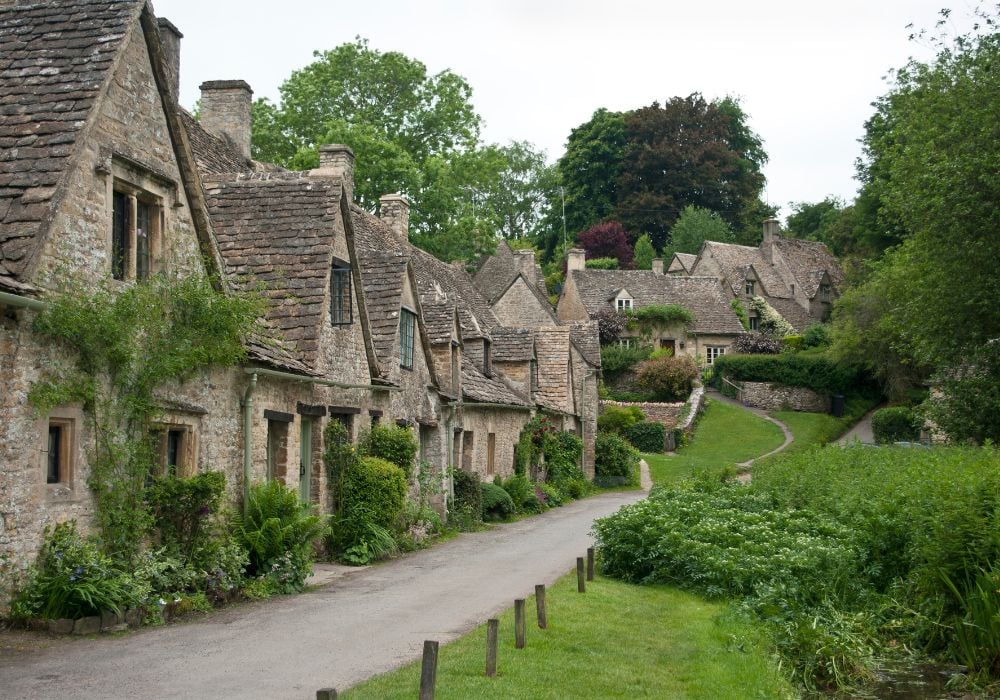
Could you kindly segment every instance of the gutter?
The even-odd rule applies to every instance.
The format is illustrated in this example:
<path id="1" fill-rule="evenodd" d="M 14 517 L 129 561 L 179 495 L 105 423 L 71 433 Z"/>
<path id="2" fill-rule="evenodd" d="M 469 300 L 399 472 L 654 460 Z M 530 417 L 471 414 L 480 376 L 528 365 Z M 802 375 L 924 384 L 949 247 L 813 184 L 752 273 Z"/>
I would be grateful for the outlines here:
<path id="1" fill-rule="evenodd" d="M 462 408 L 466 407 L 473 408 L 498 408 L 510 410 L 531 412 L 535 409 L 530 406 L 521 406 L 509 404 L 482 402 L 469 402 L 453 401 L 446 404 L 450 407 L 455 408 Z"/>
<path id="2" fill-rule="evenodd" d="M 245 368 L 245 373 L 249 375 L 258 376 L 267 376 L 282 379 L 339 388 L 350 389 L 363 389 L 375 391 L 402 391 L 401 387 L 385 385 L 365 384 L 355 384 L 332 381 L 316 377 L 312 377 L 274 370 L 259 368 Z"/>
<path id="3" fill-rule="evenodd" d="M 0 303 L 12 306 L 31 309 L 31 310 L 40 311 L 47 308 L 48 304 L 40 300 L 22 296 L 6 292 L 0 291 Z"/>

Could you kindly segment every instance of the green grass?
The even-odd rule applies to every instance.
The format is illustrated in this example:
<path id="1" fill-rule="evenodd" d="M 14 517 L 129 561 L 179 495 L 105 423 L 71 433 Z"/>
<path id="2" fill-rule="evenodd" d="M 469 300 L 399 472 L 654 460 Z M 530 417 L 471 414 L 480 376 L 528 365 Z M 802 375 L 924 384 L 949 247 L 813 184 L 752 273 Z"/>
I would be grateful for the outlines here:
<path id="1" fill-rule="evenodd" d="M 751 628 L 729 616 L 720 617 L 725 606 L 664 586 L 637 586 L 599 577 L 588 585 L 586 594 L 577 594 L 575 575 L 563 577 L 547 591 L 549 627 L 543 631 L 536 628 L 534 598 L 527 602 L 527 648 L 514 649 L 512 609 L 501 615 L 497 678 L 485 678 L 485 625 L 439 650 L 436 698 L 705 698 L 780 698 L 794 695 Z M 368 698 L 414 698 L 418 694 L 420 669 L 419 662 L 372 679 L 342 694 L 353 700 Z"/>
<path id="2" fill-rule="evenodd" d="M 705 469 L 719 469 L 760 456 L 780 446 L 784 439 L 780 428 L 745 409 L 718 401 L 708 400 L 705 410 L 698 423 L 690 444 L 678 450 L 675 456 L 648 454 L 642 455 L 649 464 L 653 484 L 664 485 L 676 484 L 692 474 Z"/>
<path id="3" fill-rule="evenodd" d="M 845 432 L 848 426 L 844 425 L 843 419 L 839 419 L 827 414 L 799 412 L 793 411 L 776 411 L 769 414 L 783 423 L 791 430 L 795 440 L 779 454 L 788 454 L 801 451 L 814 446 L 826 444 L 836 439 Z"/>

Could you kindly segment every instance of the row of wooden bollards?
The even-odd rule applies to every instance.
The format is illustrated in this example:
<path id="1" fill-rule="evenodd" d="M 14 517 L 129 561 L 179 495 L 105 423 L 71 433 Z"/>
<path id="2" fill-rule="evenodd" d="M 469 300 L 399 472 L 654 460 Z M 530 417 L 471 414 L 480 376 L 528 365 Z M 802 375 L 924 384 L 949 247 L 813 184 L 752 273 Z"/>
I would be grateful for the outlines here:
<path id="1" fill-rule="evenodd" d="M 419 700 L 433 700 L 435 692 L 439 642 L 426 640 L 423 648 Z M 497 674 L 497 663 L 499 644 L 499 618 L 490 618 L 487 622 L 485 676 L 494 678 Z M 577 581 L 578 593 L 586 593 L 586 581 L 594 581 L 595 560 L 594 547 L 587 548 L 586 557 L 578 557 L 576 561 Z M 515 625 L 515 649 L 523 649 L 526 645 L 526 624 L 525 613 L 526 599 L 514 599 Z M 535 588 L 537 622 L 539 629 L 547 629 L 546 589 L 545 584 L 537 584 Z M 327 688 L 317 691 L 315 700 L 337 700 L 337 689 Z"/>

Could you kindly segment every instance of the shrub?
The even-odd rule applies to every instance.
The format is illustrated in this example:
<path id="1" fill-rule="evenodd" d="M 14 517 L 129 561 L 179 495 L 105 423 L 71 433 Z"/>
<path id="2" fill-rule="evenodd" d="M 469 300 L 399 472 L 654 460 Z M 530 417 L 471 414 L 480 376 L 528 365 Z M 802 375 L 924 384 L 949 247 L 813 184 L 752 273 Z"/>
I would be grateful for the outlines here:
<path id="1" fill-rule="evenodd" d="M 474 523 L 482 520 L 483 512 L 482 492 L 480 485 L 480 480 L 477 474 L 460 469 L 453 469 L 454 511 L 468 513 Z"/>
<path id="2" fill-rule="evenodd" d="M 559 489 L 552 484 L 546 483 L 535 484 L 536 492 L 536 496 L 543 501 L 546 506 L 551 507 L 557 507 L 563 505 L 565 498 Z"/>
<path id="3" fill-rule="evenodd" d="M 637 449 L 641 452 L 654 453 L 660 453 L 664 452 L 666 430 L 663 424 L 649 421 L 642 421 L 629 426 L 624 432 L 623 436 Z"/>
<path id="4" fill-rule="evenodd" d="M 357 464 L 359 457 L 354 447 L 350 441 L 350 436 L 345 425 L 340 420 L 330 420 L 325 427 L 323 435 L 324 446 L 323 459 L 326 470 L 330 511 L 335 514 L 340 513 L 341 509 L 341 499 L 344 475 Z"/>
<path id="5" fill-rule="evenodd" d="M 675 324 L 689 325 L 695 320 L 693 314 L 685 308 L 677 304 L 652 304 L 635 310 L 631 315 L 637 327 L 644 333 L 651 333 L 658 329 L 662 329 Z"/>
<path id="6" fill-rule="evenodd" d="M 595 481 L 607 484 L 619 484 L 638 485 L 639 473 L 639 452 L 618 434 L 598 432 L 595 443 Z"/>
<path id="7" fill-rule="evenodd" d="M 790 351 L 798 351 L 803 349 L 804 345 L 803 336 L 799 335 L 787 335 L 781 339 L 780 344 L 782 349 Z"/>
<path id="8" fill-rule="evenodd" d="M 795 328 L 789 323 L 772 307 L 762 297 L 754 296 L 749 303 L 750 308 L 757 314 L 759 331 L 763 334 L 778 339 L 795 333 Z"/>
<path id="9" fill-rule="evenodd" d="M 585 261 L 585 269 L 608 270 L 616 270 L 619 266 L 619 262 L 616 258 L 608 257 L 604 257 L 600 258 L 592 258 Z"/>
<path id="10" fill-rule="evenodd" d="M 874 412 L 871 419 L 874 438 L 877 443 L 891 443 L 899 441 L 914 441 L 919 439 L 922 424 L 922 420 L 911 408 L 903 406 L 882 408 Z"/>
<path id="11" fill-rule="evenodd" d="M 548 436 L 545 447 L 545 470 L 546 480 L 561 492 L 565 498 L 579 498 L 571 495 L 569 491 L 578 491 L 567 486 L 571 483 L 578 482 L 587 483 L 580 466 L 583 448 L 583 441 L 573 433 L 566 431 L 559 431 Z"/>
<path id="12" fill-rule="evenodd" d="M 596 320 L 598 324 L 599 339 L 602 346 L 616 343 L 628 326 L 629 318 L 627 315 L 611 307 L 605 307 L 600 309 L 592 315 L 592 319 Z"/>
<path id="13" fill-rule="evenodd" d="M 690 394 L 693 382 L 699 375 L 697 366 L 692 357 L 685 355 L 679 356 L 665 356 L 645 361 L 639 365 L 636 372 L 637 382 L 639 386 L 651 392 L 656 401 L 674 401 L 683 400 Z"/>
<path id="14" fill-rule="evenodd" d="M 734 340 L 732 347 L 734 353 L 750 355 L 763 354 L 777 354 L 781 352 L 781 341 L 762 334 L 757 332 L 739 334 Z"/>
<path id="15" fill-rule="evenodd" d="M 805 328 L 803 335 L 803 342 L 802 344 L 804 348 L 817 348 L 829 346 L 832 340 L 829 328 L 826 324 L 812 324 Z"/>
<path id="16" fill-rule="evenodd" d="M 388 461 L 402 469 L 407 479 L 412 475 L 414 462 L 419 446 L 412 431 L 408 428 L 394 425 L 380 424 L 371 428 L 359 441 L 359 451 L 362 455 L 379 458 Z"/>
<path id="17" fill-rule="evenodd" d="M 513 516 L 516 512 L 515 505 L 508 492 L 501 487 L 491 483 L 482 483 L 481 488 L 484 519 L 491 520 L 504 520 Z"/>
<path id="18" fill-rule="evenodd" d="M 147 506 L 153 519 L 153 527 L 160 545 L 169 553 L 179 556 L 185 564 L 201 568 L 207 559 L 211 559 L 217 547 L 214 542 L 213 517 L 219 508 L 225 487 L 224 473 L 211 471 L 200 474 L 188 479 L 182 479 L 171 476 L 156 478 L 145 492 Z"/>
<path id="19" fill-rule="evenodd" d="M 627 406 L 623 407 L 613 406 L 605 406 L 598 417 L 597 424 L 599 431 L 612 432 L 622 434 L 631 426 L 637 423 L 644 421 L 646 417 L 642 410 L 635 406 Z"/>
<path id="20" fill-rule="evenodd" d="M 534 487 L 526 476 L 515 474 L 505 480 L 501 480 L 499 485 L 509 494 L 515 506 L 518 511 L 523 511 L 525 502 L 534 497 Z"/>
<path id="21" fill-rule="evenodd" d="M 407 491 L 406 477 L 402 469 L 387 460 L 375 457 L 364 457 L 344 476 L 343 489 L 343 515 L 353 519 L 361 519 L 391 530 L 396 524 L 405 502 Z"/>
<path id="22" fill-rule="evenodd" d="M 744 329 L 744 330 L 749 331 L 749 321 L 747 312 L 738 298 L 733 298 L 730 303 L 731 308 L 735 313 Z"/>
<path id="23" fill-rule="evenodd" d="M 328 532 L 325 518 L 315 514 L 311 505 L 300 502 L 297 492 L 275 480 L 251 486 L 244 513 L 233 515 L 233 533 L 236 541 L 248 551 L 250 572 L 255 575 L 268 575 L 275 572 L 282 578 L 282 590 L 300 590 L 309 572 L 314 555 L 314 544 Z"/>
<path id="24" fill-rule="evenodd" d="M 100 552 L 97 546 L 79 535 L 74 520 L 54 526 L 53 531 L 46 528 L 41 549 L 36 563 L 30 568 L 25 586 L 12 601 L 11 614 L 18 619 L 41 618 L 77 618 L 98 615 L 103 611 L 121 612 L 125 608 L 140 604 L 148 590 L 143 584 L 116 567 L 110 558 Z"/>
<path id="25" fill-rule="evenodd" d="M 652 352 L 652 346 L 645 344 L 632 345 L 634 346 L 614 345 L 607 345 L 601 347 L 602 371 L 610 375 L 620 373 L 631 369 L 638 363 L 648 358 Z"/>
<path id="26" fill-rule="evenodd" d="M 768 382 L 808 388 L 822 394 L 846 394 L 875 393 L 875 388 L 861 367 L 837 362 L 824 355 L 813 355 L 805 353 L 784 353 L 779 355 L 726 355 L 716 358 L 714 364 L 717 374 L 734 381 Z"/>

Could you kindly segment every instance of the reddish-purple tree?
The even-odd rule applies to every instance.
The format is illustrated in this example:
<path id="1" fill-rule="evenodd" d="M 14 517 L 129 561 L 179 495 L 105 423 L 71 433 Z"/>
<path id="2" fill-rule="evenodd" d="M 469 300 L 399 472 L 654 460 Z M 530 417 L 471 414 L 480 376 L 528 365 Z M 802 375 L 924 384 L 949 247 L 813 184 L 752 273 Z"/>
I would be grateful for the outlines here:
<path id="1" fill-rule="evenodd" d="M 632 266 L 633 250 L 629 242 L 627 233 L 621 224 L 616 221 L 607 221 L 593 226 L 577 235 L 577 244 L 586 250 L 587 259 L 598 258 L 617 258 L 620 268 L 629 270 Z"/>

